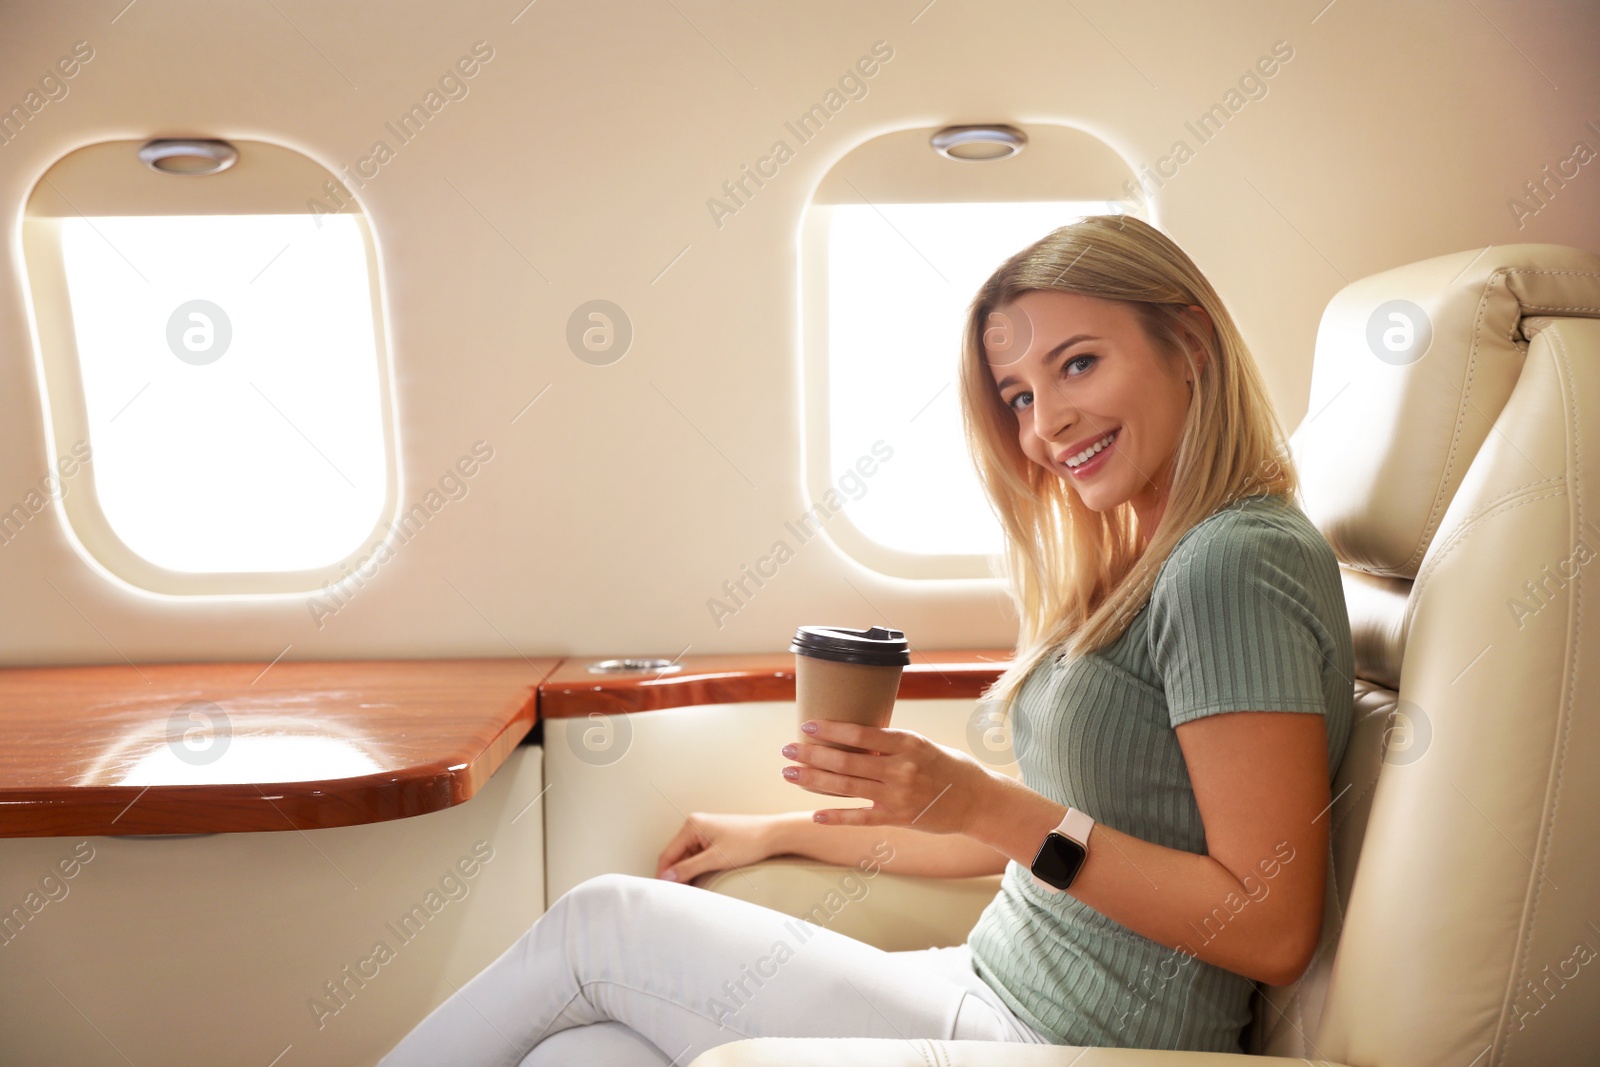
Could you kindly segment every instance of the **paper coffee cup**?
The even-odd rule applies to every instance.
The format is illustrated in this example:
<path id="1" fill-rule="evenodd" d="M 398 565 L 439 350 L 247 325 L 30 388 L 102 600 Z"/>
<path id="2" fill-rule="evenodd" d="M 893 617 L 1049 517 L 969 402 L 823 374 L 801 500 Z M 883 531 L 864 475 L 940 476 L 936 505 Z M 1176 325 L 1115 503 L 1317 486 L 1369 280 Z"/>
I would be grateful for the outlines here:
<path id="1" fill-rule="evenodd" d="M 823 740 L 798 731 L 798 724 L 813 719 L 847 721 L 882 728 L 889 725 L 903 667 L 910 663 L 909 646 L 902 631 L 876 626 L 864 629 L 830 626 L 800 626 L 788 650 L 796 653 L 797 734 L 802 741 L 857 753 L 870 750 Z"/>

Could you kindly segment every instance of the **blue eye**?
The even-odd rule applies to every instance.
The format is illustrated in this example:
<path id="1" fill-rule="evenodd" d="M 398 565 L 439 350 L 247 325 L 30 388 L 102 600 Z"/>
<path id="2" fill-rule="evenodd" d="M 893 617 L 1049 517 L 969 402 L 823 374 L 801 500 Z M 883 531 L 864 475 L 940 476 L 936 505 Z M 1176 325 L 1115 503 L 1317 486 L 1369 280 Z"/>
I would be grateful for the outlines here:
<path id="1" fill-rule="evenodd" d="M 1062 377 L 1068 377 L 1082 376 L 1100 357 L 1090 354 L 1085 354 L 1066 361 L 1062 365 Z M 1031 392 L 1024 390 L 1013 395 L 1006 405 L 1014 411 L 1023 410 L 1017 407 L 1017 401 L 1025 396 L 1031 397 Z M 1085 366 L 1076 374 L 1069 373 L 1068 368 L 1081 363 Z"/>

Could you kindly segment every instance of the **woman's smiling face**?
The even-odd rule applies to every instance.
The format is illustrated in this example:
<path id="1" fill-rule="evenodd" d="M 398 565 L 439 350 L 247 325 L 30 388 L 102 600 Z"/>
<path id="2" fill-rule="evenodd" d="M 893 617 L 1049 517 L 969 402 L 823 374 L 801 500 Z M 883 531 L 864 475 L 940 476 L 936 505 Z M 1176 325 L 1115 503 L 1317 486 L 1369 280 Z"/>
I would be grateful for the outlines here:
<path id="1" fill-rule="evenodd" d="M 1001 399 L 1014 413 L 1022 451 L 1035 463 L 1068 482 L 1088 507 L 1101 513 L 1132 500 L 1146 539 L 1160 517 L 1170 477 L 1170 469 L 1191 395 L 1188 364 L 1164 358 L 1151 342 L 1131 304 L 1058 291 L 1028 291 L 990 316 L 985 335 L 986 356 Z"/>

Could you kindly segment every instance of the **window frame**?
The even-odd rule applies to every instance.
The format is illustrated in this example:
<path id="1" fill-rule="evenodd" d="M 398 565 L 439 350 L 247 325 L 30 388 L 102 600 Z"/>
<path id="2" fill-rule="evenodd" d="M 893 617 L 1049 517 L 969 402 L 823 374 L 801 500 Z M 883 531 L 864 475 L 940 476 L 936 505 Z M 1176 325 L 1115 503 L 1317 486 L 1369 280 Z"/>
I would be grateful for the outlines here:
<path id="1" fill-rule="evenodd" d="M 941 127 L 915 127 L 873 137 L 847 150 L 820 179 L 804 206 L 798 230 L 801 408 L 801 491 L 807 512 L 822 505 L 833 488 L 830 386 L 830 326 L 828 256 L 833 206 L 846 203 L 942 203 L 1032 201 L 1118 202 L 1125 213 L 1154 223 L 1148 201 L 1128 199 L 1127 188 L 1139 189 L 1133 166 L 1111 146 L 1085 130 L 1064 124 L 1016 124 L 1029 135 L 1029 147 L 1013 159 L 979 163 L 942 159 L 927 143 Z M 974 553 L 918 553 L 889 545 L 867 536 L 843 507 L 819 527 L 847 557 L 873 571 L 902 579 L 995 579 L 997 555 Z M 1029 167 L 1016 169 L 1026 158 Z"/>
<path id="2" fill-rule="evenodd" d="M 232 599 L 244 597 L 301 597 L 347 578 L 352 564 L 379 544 L 394 541 L 401 475 L 395 416 L 395 373 L 391 358 L 378 243 L 372 225 L 351 196 L 345 214 L 354 219 L 363 244 L 372 319 L 378 409 L 385 483 L 376 520 L 344 556 L 314 569 L 181 572 L 153 562 L 130 548 L 114 530 L 101 504 L 94 475 L 94 451 L 61 238 L 61 223 L 68 217 L 91 219 L 111 215 L 310 214 L 313 200 L 327 202 L 327 182 L 341 186 L 331 171 L 301 152 L 264 141 L 229 140 L 239 151 L 238 163 L 227 171 L 205 176 L 157 174 L 138 161 L 143 140 L 99 141 L 63 156 L 44 171 L 31 191 L 22 216 L 24 299 L 31 330 L 50 470 L 86 441 L 90 452 L 70 491 L 57 494 L 52 501 L 66 537 L 86 562 L 104 577 L 135 592 L 161 597 Z"/>

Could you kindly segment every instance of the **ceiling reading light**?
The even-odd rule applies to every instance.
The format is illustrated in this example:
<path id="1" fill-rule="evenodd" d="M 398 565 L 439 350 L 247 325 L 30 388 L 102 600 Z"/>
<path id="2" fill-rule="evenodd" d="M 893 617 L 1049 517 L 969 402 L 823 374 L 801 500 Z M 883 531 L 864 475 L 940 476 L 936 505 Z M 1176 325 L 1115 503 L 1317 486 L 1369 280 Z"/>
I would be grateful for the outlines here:
<path id="1" fill-rule="evenodd" d="M 236 148 L 226 141 L 211 139 L 156 139 L 145 144 L 139 151 L 139 159 L 152 169 L 166 174 L 189 175 L 210 175 L 226 170 L 237 162 L 239 154 Z"/>
<path id="2" fill-rule="evenodd" d="M 932 147 L 945 158 L 961 161 L 988 161 L 1013 157 L 1021 151 L 1027 142 L 1027 136 L 1020 129 L 1007 125 L 969 125 L 945 127 L 931 137 Z"/>

